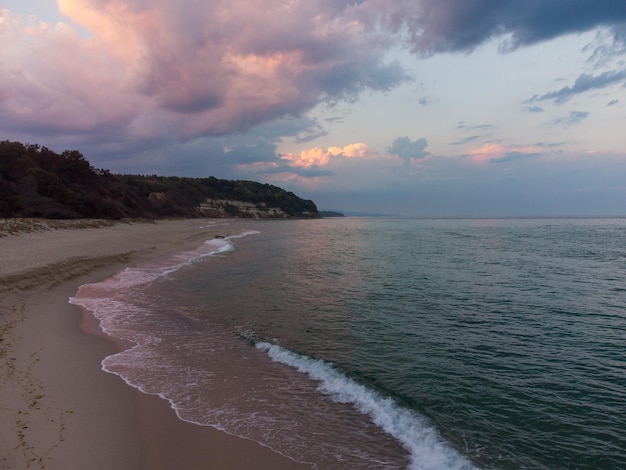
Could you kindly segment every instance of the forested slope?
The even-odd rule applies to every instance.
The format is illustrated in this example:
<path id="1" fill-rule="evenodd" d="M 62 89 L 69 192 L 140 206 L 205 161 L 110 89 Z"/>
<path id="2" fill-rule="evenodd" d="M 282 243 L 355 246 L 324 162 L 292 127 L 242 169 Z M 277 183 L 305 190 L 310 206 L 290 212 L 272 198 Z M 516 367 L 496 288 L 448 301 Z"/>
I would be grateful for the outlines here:
<path id="1" fill-rule="evenodd" d="M 214 178 L 191 178 L 112 174 L 108 171 L 94 169 L 80 152 L 73 150 L 58 154 L 45 147 L 16 142 L 2 141 L 0 145 L 0 217 L 85 218 L 119 219 L 124 218 L 203 217 L 307 218 L 318 218 L 319 214 L 314 203 L 276 186 L 250 181 L 233 181 Z"/>

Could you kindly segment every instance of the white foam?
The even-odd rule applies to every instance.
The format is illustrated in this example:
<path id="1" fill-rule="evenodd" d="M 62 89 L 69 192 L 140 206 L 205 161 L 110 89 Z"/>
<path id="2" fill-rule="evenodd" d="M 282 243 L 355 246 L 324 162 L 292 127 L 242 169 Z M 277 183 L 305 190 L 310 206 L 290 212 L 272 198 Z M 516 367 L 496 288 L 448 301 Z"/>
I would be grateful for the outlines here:
<path id="1" fill-rule="evenodd" d="M 370 417 L 375 424 L 402 443 L 411 455 L 411 470 L 468 470 L 476 468 L 442 439 L 434 428 L 428 424 L 425 419 L 374 391 L 357 383 L 332 367 L 329 363 L 298 354 L 271 343 L 260 342 L 255 345 L 260 350 L 266 352 L 273 360 L 290 366 L 307 375 L 312 379 L 320 382 L 318 390 L 330 396 L 336 401 L 343 403 L 350 403 L 360 412 Z"/>
<path id="2" fill-rule="evenodd" d="M 110 278 L 94 284 L 87 284 L 80 286 L 76 295 L 69 298 L 69 303 L 78 305 L 92 312 L 95 317 L 99 320 L 102 331 L 111 336 L 139 343 L 136 333 L 132 335 L 126 334 L 124 326 L 135 312 L 136 308 L 126 302 L 118 300 L 118 293 L 122 293 L 132 288 L 153 282 L 207 257 L 219 255 L 235 250 L 232 239 L 260 233 L 256 231 L 246 230 L 238 234 L 223 238 L 215 238 L 207 240 L 194 250 L 179 253 L 159 260 L 153 265 L 148 264 L 138 267 L 126 268 Z M 116 321 L 123 317 L 124 321 Z"/>

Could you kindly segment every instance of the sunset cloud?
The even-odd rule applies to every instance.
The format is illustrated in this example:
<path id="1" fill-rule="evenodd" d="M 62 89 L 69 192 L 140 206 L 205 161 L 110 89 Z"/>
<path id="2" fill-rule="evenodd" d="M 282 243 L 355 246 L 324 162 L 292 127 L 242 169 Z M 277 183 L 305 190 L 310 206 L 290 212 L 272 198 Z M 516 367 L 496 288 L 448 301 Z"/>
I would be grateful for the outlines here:
<path id="1" fill-rule="evenodd" d="M 495 143 L 487 143 L 479 147 L 472 149 L 468 152 L 469 160 L 476 163 L 499 162 L 510 161 L 516 159 L 536 156 L 540 154 L 540 148 L 533 146 L 520 147 L 514 146 L 507 146 Z"/>
<path id="2" fill-rule="evenodd" d="M 79 134 L 94 131 L 106 133 L 112 129 L 125 127 L 142 108 L 140 96 L 128 92 L 123 85 L 124 74 L 96 42 L 82 39 L 74 28 L 65 23 L 49 24 L 30 18 L 26 19 L 12 14 L 6 10 L 1 13 L 0 38 L 0 128 L 18 130 L 24 128 L 44 134 L 59 133 Z"/>
<path id="3" fill-rule="evenodd" d="M 595 0 L 577 3 L 577 22 L 569 21 L 570 16 L 546 15 L 567 7 L 561 0 L 529 5 L 510 0 L 497 3 L 454 0 L 424 0 L 417 6 L 410 0 L 365 0 L 361 2 L 326 0 L 307 2 L 223 0 L 208 2 L 201 0 L 164 1 L 126 0 L 57 0 L 58 10 L 65 22 L 52 24 L 3 10 L 0 14 L 0 125 L 4 128 L 37 130 L 42 134 L 82 134 L 84 142 L 101 141 L 103 128 L 107 138 L 156 146 L 166 137 L 182 140 L 244 132 L 262 123 L 307 112 L 320 103 L 356 99 L 364 90 L 389 91 L 412 79 L 399 63 L 385 59 L 390 48 L 408 44 L 418 54 L 471 49 L 493 37 L 503 37 L 515 47 L 573 31 L 583 31 L 602 24 L 613 27 L 626 20 L 626 13 L 610 2 L 600 8 Z M 623 74 L 609 76 L 605 73 L 594 77 L 581 76 L 574 86 L 556 92 L 559 96 L 591 88 L 600 79 L 617 81 Z M 549 93 L 540 99 L 558 98 Z"/>
<path id="4" fill-rule="evenodd" d="M 366 157 L 368 149 L 365 143 L 356 143 L 350 144 L 341 148 L 336 146 L 332 146 L 325 150 L 319 147 L 314 148 L 301 151 L 299 154 L 291 153 L 283 155 L 280 158 L 285 161 L 291 166 L 307 168 L 322 166 L 326 166 L 330 164 L 331 160 L 343 157 L 348 158 Z"/>
<path id="5" fill-rule="evenodd" d="M 1 46 L 2 59 L 11 56 L 0 65 L 0 86 L 4 91 L 0 109 L 6 117 L 17 115 L 22 126 L 36 120 L 42 127 L 48 122 L 52 132 L 81 122 L 84 131 L 91 127 L 115 125 L 120 138 L 155 138 L 166 133 L 185 139 L 244 131 L 266 121 L 307 111 L 320 102 L 354 96 L 366 89 L 390 89 L 409 79 L 398 64 L 384 62 L 384 48 L 370 41 L 357 21 L 343 16 L 345 6 L 330 1 L 310 3 L 267 0 L 259 2 L 228 1 L 208 2 L 196 0 L 177 2 L 130 0 L 58 0 L 60 15 L 89 31 L 90 37 L 81 37 L 69 23 L 37 24 L 6 11 L 2 13 Z M 110 112 L 100 113 L 101 108 L 117 109 L 115 121 L 109 123 Z M 34 105 L 49 102 L 50 107 Z"/>
<path id="6" fill-rule="evenodd" d="M 0 9 L 0 138 L 43 144 L 55 150 L 80 149 L 96 167 L 114 171 L 187 176 L 216 175 L 220 177 L 285 181 L 294 192 L 300 187 L 330 192 L 336 188 L 395 190 L 403 184 L 412 191 L 430 181 L 445 184 L 471 175 L 496 175 L 529 161 L 566 164 L 587 148 L 607 148 L 623 157 L 624 104 L 626 100 L 626 8 L 617 0 L 549 0 L 541 2 L 466 0 L 207 0 L 3 0 Z M 545 146 L 514 145 L 510 142 L 545 142 Z M 508 165 L 475 165 L 503 162 Z"/>

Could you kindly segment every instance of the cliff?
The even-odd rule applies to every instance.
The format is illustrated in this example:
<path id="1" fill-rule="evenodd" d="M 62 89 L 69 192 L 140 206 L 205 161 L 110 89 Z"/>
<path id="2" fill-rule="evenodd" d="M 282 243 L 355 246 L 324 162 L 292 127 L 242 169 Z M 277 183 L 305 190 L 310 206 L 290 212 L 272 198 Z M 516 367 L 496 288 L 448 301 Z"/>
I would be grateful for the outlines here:
<path id="1" fill-rule="evenodd" d="M 202 217 L 285 218 L 320 218 L 315 204 L 281 188 L 252 181 L 234 181 L 215 178 L 191 178 L 113 174 L 106 170 L 95 170 L 79 151 L 68 151 L 58 154 L 44 147 L 16 142 L 2 141 L 0 145 L 0 217 L 37 217 L 59 219 L 90 218 L 114 219 L 127 218 Z"/>

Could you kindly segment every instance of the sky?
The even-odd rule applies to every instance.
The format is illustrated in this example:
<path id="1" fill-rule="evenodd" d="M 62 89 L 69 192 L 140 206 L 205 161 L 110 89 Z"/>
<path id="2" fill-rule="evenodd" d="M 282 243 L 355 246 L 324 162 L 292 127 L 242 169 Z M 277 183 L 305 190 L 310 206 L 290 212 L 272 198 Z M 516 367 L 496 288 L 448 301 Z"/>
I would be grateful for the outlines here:
<path id="1" fill-rule="evenodd" d="M 424 217 L 573 216 L 626 215 L 626 1 L 620 0 L 167 0 L 0 0 L 0 139 L 42 145 L 56 151 L 80 150 L 94 167 L 117 173 L 246 179 L 278 185 L 316 203 L 318 208 Z"/>

